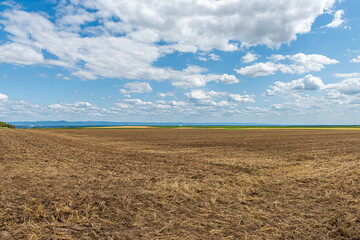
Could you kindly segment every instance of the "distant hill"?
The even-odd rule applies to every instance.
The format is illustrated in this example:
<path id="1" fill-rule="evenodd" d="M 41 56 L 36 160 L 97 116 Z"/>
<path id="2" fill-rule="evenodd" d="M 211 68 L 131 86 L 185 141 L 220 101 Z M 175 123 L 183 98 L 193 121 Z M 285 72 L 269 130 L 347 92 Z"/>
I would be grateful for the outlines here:
<path id="1" fill-rule="evenodd" d="M 240 126 L 276 126 L 274 125 L 265 124 L 257 123 L 194 123 L 172 122 L 117 122 L 95 121 L 73 121 L 75 122 L 63 121 L 19 121 L 15 122 L 10 122 L 18 128 L 34 128 L 32 127 L 41 128 L 50 128 L 73 127 L 89 127 L 112 126 L 182 126 Z"/>
<path id="2" fill-rule="evenodd" d="M 15 126 L 10 124 L 8 124 L 4 122 L 1 122 L 0 120 L 0 128 L 15 128 Z"/>

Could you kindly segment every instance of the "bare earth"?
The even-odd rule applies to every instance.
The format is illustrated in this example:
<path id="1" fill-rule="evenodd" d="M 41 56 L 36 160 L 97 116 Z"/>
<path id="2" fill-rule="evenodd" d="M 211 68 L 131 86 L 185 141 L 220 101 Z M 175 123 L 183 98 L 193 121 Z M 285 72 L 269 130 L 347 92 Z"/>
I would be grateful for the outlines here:
<path id="1" fill-rule="evenodd" d="M 128 129 L 14 130 L 0 129 L 0 239 L 304 239 L 360 239 L 360 132 L 349 130 L 255 130 L 163 129 Z"/>

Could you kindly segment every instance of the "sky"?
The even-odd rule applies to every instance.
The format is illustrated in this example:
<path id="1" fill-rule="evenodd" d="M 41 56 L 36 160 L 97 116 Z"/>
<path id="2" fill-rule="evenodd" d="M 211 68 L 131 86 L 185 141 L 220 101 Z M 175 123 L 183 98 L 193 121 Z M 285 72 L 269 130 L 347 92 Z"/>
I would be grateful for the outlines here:
<path id="1" fill-rule="evenodd" d="M 28 1 L 0 1 L 0 121 L 36 121 L 40 120 L 162 122 L 221 123 L 307 124 L 360 124 L 360 2 L 356 0 L 174 0 L 36 0 Z"/>

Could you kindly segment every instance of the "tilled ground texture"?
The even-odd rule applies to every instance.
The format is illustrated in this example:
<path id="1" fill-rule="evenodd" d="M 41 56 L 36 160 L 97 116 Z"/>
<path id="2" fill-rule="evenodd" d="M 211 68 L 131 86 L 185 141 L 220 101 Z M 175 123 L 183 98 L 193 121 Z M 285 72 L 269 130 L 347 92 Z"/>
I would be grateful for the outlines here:
<path id="1" fill-rule="evenodd" d="M 0 129 L 0 239 L 245 239 L 360 239 L 360 131 L 322 130 L 243 130 L 145 129 L 12 130 Z"/>

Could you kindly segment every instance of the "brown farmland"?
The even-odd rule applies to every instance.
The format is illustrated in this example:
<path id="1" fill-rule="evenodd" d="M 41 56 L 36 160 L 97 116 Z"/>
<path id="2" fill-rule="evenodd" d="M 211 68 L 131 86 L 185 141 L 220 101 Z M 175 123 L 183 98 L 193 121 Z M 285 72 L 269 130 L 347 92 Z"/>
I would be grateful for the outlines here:
<path id="1" fill-rule="evenodd" d="M 20 130 L 0 129 L 0 239 L 353 239 L 360 239 L 360 131 L 346 130 L 220 130 L 198 129 L 98 129 Z"/>

